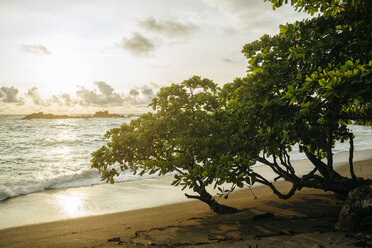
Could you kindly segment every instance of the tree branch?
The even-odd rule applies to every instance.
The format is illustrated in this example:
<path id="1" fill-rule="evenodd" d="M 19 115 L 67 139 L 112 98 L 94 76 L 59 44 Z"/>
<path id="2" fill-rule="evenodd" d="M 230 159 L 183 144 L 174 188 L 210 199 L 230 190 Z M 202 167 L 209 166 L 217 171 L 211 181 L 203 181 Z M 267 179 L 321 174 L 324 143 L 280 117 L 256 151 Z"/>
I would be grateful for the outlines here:
<path id="1" fill-rule="evenodd" d="M 285 171 L 279 167 L 275 160 L 275 156 L 273 155 L 275 163 L 272 163 L 263 157 L 259 157 L 259 156 L 256 157 L 257 161 L 258 161 L 267 165 L 277 174 L 283 177 L 283 179 L 285 175 Z"/>
<path id="2" fill-rule="evenodd" d="M 292 187 L 288 193 L 286 194 L 281 193 L 274 185 L 262 176 L 256 173 L 254 173 L 252 174 L 256 177 L 256 181 L 270 187 L 275 194 L 281 199 L 288 199 L 292 196 L 293 196 L 296 191 L 299 187 L 300 186 L 299 183 L 291 182 L 292 183 Z"/>
<path id="3" fill-rule="evenodd" d="M 306 156 L 312 163 L 314 165 L 324 178 L 329 178 L 329 174 L 325 164 L 313 154 L 306 149 L 308 148 L 304 148 L 304 151 Z"/>
<path id="4" fill-rule="evenodd" d="M 196 199 L 200 200 L 200 196 L 192 195 L 190 195 L 186 193 L 184 193 L 186 197 L 192 199 Z"/>
<path id="5" fill-rule="evenodd" d="M 353 156 L 354 148 L 353 139 L 353 135 L 352 133 L 348 133 L 350 141 L 349 139 L 350 146 L 349 153 L 349 163 L 350 173 L 353 180 L 357 180 L 357 177 L 355 176 L 353 164 Z"/>
<path id="6" fill-rule="evenodd" d="M 290 161 L 290 157 L 285 149 L 280 149 L 279 152 L 279 158 L 281 162 L 281 165 L 283 165 L 288 173 L 295 176 L 295 172 L 293 166 L 292 166 Z"/>
<path id="7" fill-rule="evenodd" d="M 175 170 L 182 175 L 185 175 L 187 173 L 182 172 L 179 168 L 175 167 Z"/>

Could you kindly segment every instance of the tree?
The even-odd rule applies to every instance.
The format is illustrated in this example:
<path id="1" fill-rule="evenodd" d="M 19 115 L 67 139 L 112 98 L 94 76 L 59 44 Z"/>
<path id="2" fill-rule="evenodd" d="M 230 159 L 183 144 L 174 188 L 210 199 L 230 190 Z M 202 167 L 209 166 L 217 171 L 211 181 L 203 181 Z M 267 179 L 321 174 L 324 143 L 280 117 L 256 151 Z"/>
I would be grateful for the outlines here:
<path id="1" fill-rule="evenodd" d="M 372 25 L 368 11 L 357 8 L 351 10 L 338 8 L 337 11 L 314 18 L 280 26 L 280 33 L 273 36 L 265 35 L 260 39 L 244 46 L 243 51 L 249 61 L 248 74 L 246 78 L 236 79 L 234 83 L 225 85 L 223 92 L 226 103 L 226 123 L 230 128 L 225 129 L 226 135 L 234 145 L 228 148 L 232 159 L 244 157 L 244 161 L 254 162 L 259 161 L 271 167 L 278 177 L 292 183 L 292 189 L 286 193 L 279 192 L 272 183 L 257 173 L 253 174 L 255 180 L 268 186 L 281 198 L 288 198 L 303 187 L 307 187 L 333 191 L 346 197 L 352 189 L 365 185 L 371 184 L 372 180 L 355 177 L 353 169 L 353 135 L 347 126 L 352 120 L 361 121 L 371 121 L 372 115 L 371 100 L 372 94 L 372 41 L 370 37 Z M 349 159 L 350 177 L 343 177 L 333 169 L 333 148 L 336 141 L 346 141 L 350 141 L 350 155 Z M 292 165 L 289 153 L 295 144 L 308 157 L 314 167 L 307 175 L 299 176 Z M 243 172 L 236 166 L 227 168 L 230 172 L 228 180 L 236 179 Z M 314 9 L 323 11 L 324 5 L 330 4 L 330 1 L 314 1 L 320 4 Z M 301 4 L 310 8 L 309 1 L 292 1 L 297 7 Z M 281 5 L 283 1 L 271 1 Z M 339 1 L 342 5 L 350 2 Z M 327 11 L 333 9 L 326 7 Z M 252 173 L 249 169 L 248 174 Z"/>
<path id="2" fill-rule="evenodd" d="M 367 0 L 290 0 L 291 5 L 295 7 L 296 10 L 300 12 L 302 11 L 312 15 L 316 13 L 322 13 L 326 15 L 334 15 L 338 13 L 346 10 L 350 10 L 358 12 L 372 12 L 372 5 L 371 1 Z M 289 1 L 287 0 L 264 0 L 273 3 L 273 10 L 283 5 L 283 3 L 287 4 Z"/>
<path id="3" fill-rule="evenodd" d="M 181 83 L 162 88 L 150 105 L 156 113 L 147 113 L 127 124 L 123 124 L 120 128 L 115 128 L 108 131 L 105 136 L 110 141 L 92 154 L 92 167 L 97 168 L 102 175 L 103 180 L 114 182 L 114 177 L 118 175 L 120 171 L 128 171 L 134 174 L 142 175 L 146 173 L 162 175 L 169 173 L 176 173 L 172 185 L 182 185 L 184 189 L 188 187 L 194 191 L 196 195 L 184 194 L 189 198 L 197 199 L 207 203 L 214 212 L 225 213 L 237 212 L 235 208 L 230 207 L 219 204 L 205 188 L 215 182 L 214 178 L 205 177 L 207 168 L 213 167 L 213 163 L 219 160 L 212 160 L 218 142 L 211 134 L 216 125 L 212 113 L 221 107 L 217 99 L 219 87 L 210 80 L 195 76 Z"/>
<path id="4" fill-rule="evenodd" d="M 243 51 L 249 61 L 248 75 L 224 86 L 221 92 L 211 80 L 194 77 L 178 85 L 162 88 L 151 104 L 156 112 L 143 115 L 129 124 L 109 131 L 106 136 L 110 141 L 93 154 L 92 166 L 99 169 L 104 180 L 112 181 L 119 172 L 115 165 L 120 164 L 119 169 L 142 174 L 146 173 L 163 175 L 170 172 L 177 172 L 173 184 L 191 188 L 198 194 L 185 196 L 198 199 L 206 203 L 216 212 L 233 212 L 237 210 L 217 203 L 206 189 L 208 185 L 218 186 L 226 182 L 233 184 L 231 191 L 237 186 L 251 185 L 256 181 L 268 186 L 281 198 L 289 198 L 299 189 L 307 187 L 333 191 L 344 196 L 357 187 L 372 184 L 372 180 L 355 177 L 353 166 L 353 135 L 347 126 L 351 121 L 368 122 L 372 121 L 372 46 L 369 1 L 291 0 L 292 5 L 298 8 L 303 7 L 310 13 L 321 11 L 325 14 L 314 18 L 280 26 L 280 33 L 273 36 L 265 35 L 260 39 L 244 46 Z M 333 148 L 336 141 L 348 141 L 350 145 L 350 155 L 349 159 L 350 177 L 341 176 L 333 167 Z M 285 193 L 278 191 L 272 182 L 252 171 L 251 165 L 258 161 L 268 165 L 277 175 L 276 180 L 281 178 L 293 184 L 291 190 Z M 292 165 L 290 153 L 294 145 L 314 164 L 308 174 L 300 176 Z M 284 1 L 272 0 L 274 7 L 280 7 Z M 219 188 L 221 193 L 226 193 L 224 189 Z"/>

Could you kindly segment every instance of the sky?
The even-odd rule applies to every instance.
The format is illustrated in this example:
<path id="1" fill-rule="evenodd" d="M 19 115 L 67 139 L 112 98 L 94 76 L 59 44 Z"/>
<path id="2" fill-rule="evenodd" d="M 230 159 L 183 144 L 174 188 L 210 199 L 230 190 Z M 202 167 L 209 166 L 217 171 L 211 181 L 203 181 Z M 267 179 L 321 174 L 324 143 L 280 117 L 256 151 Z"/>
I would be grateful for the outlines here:
<path id="1" fill-rule="evenodd" d="M 284 6 L 274 11 L 271 4 L 260 0 L 69 0 L 0 0 L 0 114 L 27 114 L 40 111 L 58 114 L 81 114 L 104 110 L 117 113 L 139 113 L 148 111 L 147 106 L 160 88 L 174 83 L 178 83 L 195 75 L 208 78 L 221 85 L 231 82 L 237 77 L 244 77 L 246 73 L 247 61 L 241 52 L 243 45 L 258 39 L 264 34 L 276 34 L 279 30 L 279 25 L 309 17 L 302 13 L 297 13 L 291 6 Z"/>

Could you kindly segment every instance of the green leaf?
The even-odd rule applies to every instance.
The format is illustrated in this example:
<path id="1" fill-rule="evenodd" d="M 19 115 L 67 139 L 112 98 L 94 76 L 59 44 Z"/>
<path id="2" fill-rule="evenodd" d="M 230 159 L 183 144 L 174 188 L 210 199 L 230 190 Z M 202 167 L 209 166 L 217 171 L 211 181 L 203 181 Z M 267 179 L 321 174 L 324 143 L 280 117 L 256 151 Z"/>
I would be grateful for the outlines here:
<path id="1" fill-rule="evenodd" d="M 240 188 L 243 188 L 244 186 L 243 182 L 239 181 L 235 184 Z"/>
<path id="2" fill-rule="evenodd" d="M 348 69 L 352 69 L 354 64 L 353 63 L 351 60 L 347 60 L 349 61 L 346 61 L 345 65 L 347 68 Z"/>

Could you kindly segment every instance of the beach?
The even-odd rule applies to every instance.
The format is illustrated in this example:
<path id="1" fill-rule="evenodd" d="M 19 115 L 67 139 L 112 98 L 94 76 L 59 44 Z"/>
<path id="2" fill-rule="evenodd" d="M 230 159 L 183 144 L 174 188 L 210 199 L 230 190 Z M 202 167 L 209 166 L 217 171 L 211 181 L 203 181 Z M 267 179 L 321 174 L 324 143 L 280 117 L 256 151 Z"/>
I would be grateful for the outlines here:
<path id="1" fill-rule="evenodd" d="M 108 1 L 64 0 L 0 1 L 0 157 L 0 248 L 103 248 L 107 247 L 206 248 L 257 248 L 272 247 L 307 248 L 372 247 L 372 121 L 371 117 L 372 67 L 372 0 L 314 1 L 253 0 L 135 1 L 112 0 Z"/>
<path id="2" fill-rule="evenodd" d="M 229 199 L 220 199 L 221 203 L 238 208 L 240 212 L 235 214 L 217 215 L 210 210 L 207 205 L 199 201 L 190 200 L 158 206 L 142 208 L 114 213 L 77 218 L 44 223 L 7 228 L 0 230 L 0 247 L 151 247 L 321 247 L 348 247 L 353 246 L 368 247 L 372 242 L 367 239 L 371 238 L 362 234 L 348 235 L 344 233 L 334 231 L 334 225 L 343 202 L 330 192 L 304 188 L 288 200 L 281 200 L 266 187 L 258 186 L 251 189 L 253 193 L 248 189 L 239 190 L 230 195 Z M 355 166 L 355 173 L 366 178 L 372 178 L 372 160 L 370 151 L 358 153 L 359 159 Z M 348 167 L 344 165 L 345 159 L 345 153 L 336 157 L 337 171 L 345 175 L 349 173 Z M 164 192 L 169 193 L 167 188 L 159 187 L 153 197 L 164 197 Z M 289 185 L 281 180 L 276 184 L 282 191 L 289 190 Z M 306 161 L 302 161 L 303 168 L 307 168 Z M 172 194 L 167 196 L 172 199 Z"/>

